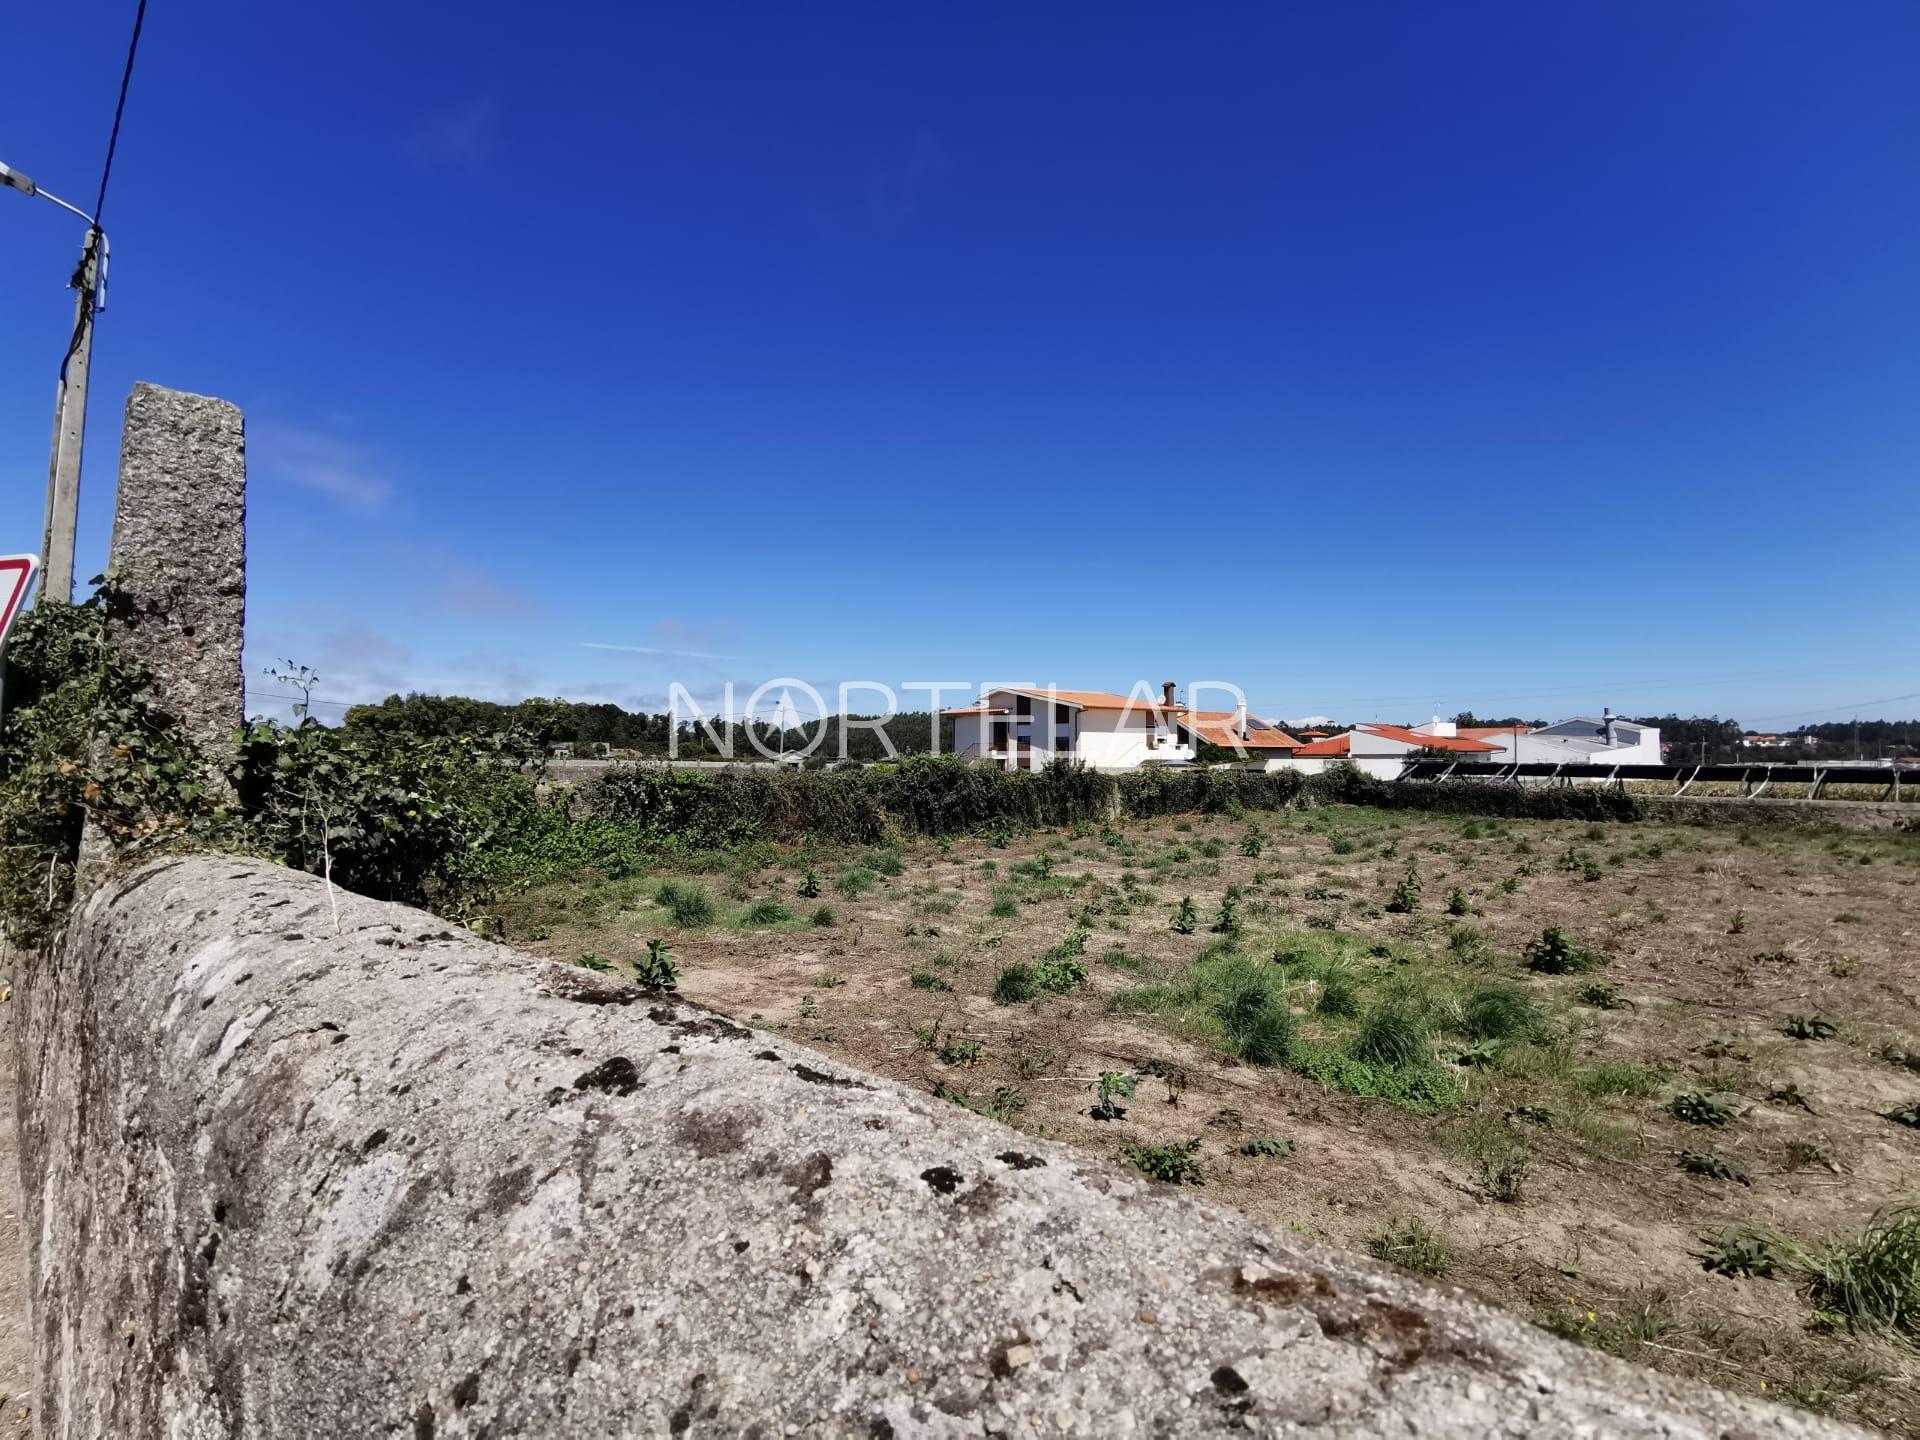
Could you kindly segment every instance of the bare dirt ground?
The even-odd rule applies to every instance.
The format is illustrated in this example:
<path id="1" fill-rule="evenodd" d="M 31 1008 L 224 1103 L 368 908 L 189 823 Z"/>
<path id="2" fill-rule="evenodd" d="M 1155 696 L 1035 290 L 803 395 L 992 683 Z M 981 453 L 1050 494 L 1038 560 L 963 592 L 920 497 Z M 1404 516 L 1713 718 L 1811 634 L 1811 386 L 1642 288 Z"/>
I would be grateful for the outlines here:
<path id="1" fill-rule="evenodd" d="M 1920 1096 L 1920 1013 L 1920 836 L 1890 834 L 1448 819 L 1334 807 L 1306 813 L 1154 822 L 862 852 L 750 850 L 614 881 L 592 877 L 518 896 L 505 911 L 508 939 L 537 952 L 629 971 L 663 937 L 687 996 L 855 1063 L 1126 1164 L 1128 1146 L 1185 1145 L 1211 1195 L 1267 1221 L 1392 1258 L 1451 1280 L 1563 1333 L 1654 1366 L 1895 1430 L 1920 1432 L 1920 1358 L 1909 1344 L 1838 1327 L 1792 1278 L 1735 1278 L 1702 1269 L 1704 1241 L 1732 1222 L 1759 1222 L 1809 1243 L 1862 1226 L 1877 1208 L 1920 1190 L 1920 1132 L 1887 1116 Z M 1217 984 L 1251 967 L 1271 973 L 1293 1021 L 1288 1063 L 1248 1064 L 1222 1023 Z M 1354 1064 L 1381 1009 L 1419 1017 L 1410 1064 Z M 1588 973 L 1538 974 L 1521 957 L 1549 926 L 1602 957 Z M 1008 1004 L 1002 971 L 1050 955 L 1065 988 Z M 1130 1076 L 1135 1090 L 1110 1097 L 1119 1117 L 1098 1113 L 1101 1075 Z M 1421 887 L 1412 911 L 1387 908 L 1412 861 Z M 1695 1093 L 1718 1124 L 1690 1123 L 1668 1107 Z M 1187 896 L 1198 918 L 1191 934 L 1172 927 Z M 1523 1025 L 1476 1021 L 1490 1005 Z M 1216 932 L 1229 893 L 1236 913 Z"/>

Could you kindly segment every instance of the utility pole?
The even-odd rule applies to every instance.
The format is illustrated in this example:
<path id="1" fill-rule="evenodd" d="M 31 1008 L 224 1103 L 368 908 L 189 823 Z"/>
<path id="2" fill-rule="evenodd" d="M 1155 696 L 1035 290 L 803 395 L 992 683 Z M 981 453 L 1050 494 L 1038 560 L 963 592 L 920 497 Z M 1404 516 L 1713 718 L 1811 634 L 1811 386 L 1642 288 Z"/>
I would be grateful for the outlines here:
<path id="1" fill-rule="evenodd" d="M 0 186 L 42 198 L 85 221 L 88 226 L 81 260 L 69 285 L 77 291 L 75 323 L 60 370 L 57 386 L 41 566 L 40 595 L 66 604 L 71 601 L 78 501 L 90 355 L 95 315 L 105 307 L 105 286 L 109 250 L 107 239 L 94 216 L 41 188 L 28 176 L 0 163 Z"/>
<path id="2" fill-rule="evenodd" d="M 77 292 L 74 329 L 57 384 L 41 565 L 43 574 L 42 597 L 70 604 L 72 594 L 78 506 L 94 317 L 96 312 L 103 234 L 90 224 L 81 261 L 70 284 Z"/>

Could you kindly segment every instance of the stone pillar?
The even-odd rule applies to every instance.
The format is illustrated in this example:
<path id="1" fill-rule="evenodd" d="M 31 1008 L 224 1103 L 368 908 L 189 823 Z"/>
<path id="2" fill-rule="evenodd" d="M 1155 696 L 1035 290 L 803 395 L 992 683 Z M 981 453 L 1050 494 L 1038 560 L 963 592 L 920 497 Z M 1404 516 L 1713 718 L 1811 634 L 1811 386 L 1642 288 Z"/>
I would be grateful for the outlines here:
<path id="1" fill-rule="evenodd" d="M 136 385 L 127 404 L 109 564 L 121 577 L 124 605 L 118 610 L 117 641 L 152 674 L 160 706 L 183 722 L 199 744 L 217 751 L 244 717 L 243 633 L 245 588 L 245 441 L 243 416 L 236 406 L 221 400 L 143 383 Z"/>

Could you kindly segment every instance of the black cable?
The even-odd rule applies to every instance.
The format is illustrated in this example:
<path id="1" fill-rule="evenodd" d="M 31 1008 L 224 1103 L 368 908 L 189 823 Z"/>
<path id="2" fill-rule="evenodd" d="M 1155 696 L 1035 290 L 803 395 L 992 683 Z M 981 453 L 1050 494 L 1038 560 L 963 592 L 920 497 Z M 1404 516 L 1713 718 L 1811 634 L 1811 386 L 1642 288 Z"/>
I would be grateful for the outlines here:
<path id="1" fill-rule="evenodd" d="M 146 0 L 138 0 L 137 10 L 121 82 L 94 215 L 95 228 L 99 225 L 120 130 L 136 53 L 143 25 Z"/>

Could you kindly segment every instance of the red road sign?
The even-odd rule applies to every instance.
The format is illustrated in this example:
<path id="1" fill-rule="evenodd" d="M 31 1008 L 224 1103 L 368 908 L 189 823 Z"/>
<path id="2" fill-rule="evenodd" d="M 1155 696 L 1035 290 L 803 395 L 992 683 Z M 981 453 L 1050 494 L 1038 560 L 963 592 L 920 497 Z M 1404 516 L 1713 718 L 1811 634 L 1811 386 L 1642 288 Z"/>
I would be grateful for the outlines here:
<path id="1" fill-rule="evenodd" d="M 0 556 L 0 645 L 4 644 L 6 636 L 24 601 L 38 566 L 37 557 L 30 555 Z"/>

